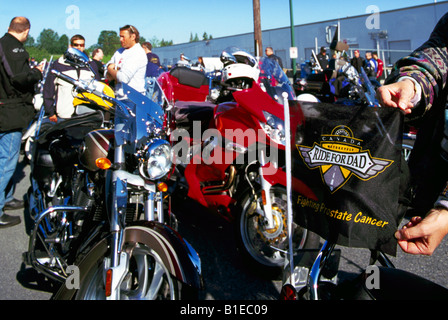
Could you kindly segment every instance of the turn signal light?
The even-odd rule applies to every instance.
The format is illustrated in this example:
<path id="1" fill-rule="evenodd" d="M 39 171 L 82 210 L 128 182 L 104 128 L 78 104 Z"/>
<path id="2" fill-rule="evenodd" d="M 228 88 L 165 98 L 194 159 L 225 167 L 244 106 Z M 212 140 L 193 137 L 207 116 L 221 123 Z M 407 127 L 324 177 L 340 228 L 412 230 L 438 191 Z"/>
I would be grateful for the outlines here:
<path id="1" fill-rule="evenodd" d="M 112 286 L 112 269 L 108 269 L 106 273 L 105 293 L 106 297 L 110 297 L 111 296 Z"/>
<path id="2" fill-rule="evenodd" d="M 261 193 L 262 201 L 263 205 L 266 205 L 267 201 L 266 200 L 266 194 L 264 190 L 263 189 Z"/>
<path id="3" fill-rule="evenodd" d="M 164 182 L 160 182 L 157 186 L 158 191 L 162 192 L 166 192 L 168 191 L 168 187 L 166 183 Z"/>
<path id="4" fill-rule="evenodd" d="M 109 159 L 105 158 L 100 158 L 96 159 L 95 163 L 98 168 L 105 170 L 109 169 L 112 165 L 111 161 Z"/>
<path id="5" fill-rule="evenodd" d="M 284 285 L 281 291 L 280 296 L 280 300 L 297 300 L 297 295 L 296 290 L 292 285 L 288 284 L 286 285 Z"/>

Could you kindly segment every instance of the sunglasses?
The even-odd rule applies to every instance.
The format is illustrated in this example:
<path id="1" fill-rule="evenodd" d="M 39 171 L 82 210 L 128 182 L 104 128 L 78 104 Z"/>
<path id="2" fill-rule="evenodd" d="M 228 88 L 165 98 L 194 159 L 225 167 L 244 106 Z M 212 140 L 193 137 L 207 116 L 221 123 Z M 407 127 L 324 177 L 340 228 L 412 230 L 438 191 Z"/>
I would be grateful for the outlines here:
<path id="1" fill-rule="evenodd" d="M 72 43 L 72 47 L 83 47 L 81 48 L 85 47 L 85 44 L 84 43 Z"/>
<path id="2" fill-rule="evenodd" d="M 131 25 L 127 25 L 122 28 L 123 29 L 129 29 L 132 34 L 135 34 L 136 32 L 135 28 Z"/>

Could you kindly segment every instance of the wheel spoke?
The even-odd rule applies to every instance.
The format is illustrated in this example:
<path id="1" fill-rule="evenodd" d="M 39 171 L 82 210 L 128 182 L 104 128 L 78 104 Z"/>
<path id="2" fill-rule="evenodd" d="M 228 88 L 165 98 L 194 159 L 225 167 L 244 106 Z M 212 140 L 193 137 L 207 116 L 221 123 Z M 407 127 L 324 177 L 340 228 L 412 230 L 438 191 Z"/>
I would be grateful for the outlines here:
<path id="1" fill-rule="evenodd" d="M 174 299 L 176 288 L 169 272 L 156 252 L 149 248 L 143 245 L 137 244 L 131 254 L 128 272 L 120 287 L 120 299 L 143 300 L 170 299 Z M 87 289 L 83 292 L 82 299 L 104 299 L 103 263 L 99 263 L 95 272 L 87 285 Z"/>
<path id="2" fill-rule="evenodd" d="M 156 262 L 153 274 L 147 295 L 149 299 L 154 300 L 156 299 L 162 285 L 164 281 L 164 276 L 165 272 L 161 265 L 157 263 Z"/>

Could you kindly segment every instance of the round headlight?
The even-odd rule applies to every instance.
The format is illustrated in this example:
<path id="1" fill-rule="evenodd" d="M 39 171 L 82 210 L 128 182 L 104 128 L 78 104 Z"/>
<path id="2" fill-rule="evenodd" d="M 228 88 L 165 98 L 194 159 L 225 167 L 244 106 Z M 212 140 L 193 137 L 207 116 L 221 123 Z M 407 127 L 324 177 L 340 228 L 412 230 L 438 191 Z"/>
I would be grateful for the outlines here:
<path id="1" fill-rule="evenodd" d="M 155 180 L 160 179 L 170 172 L 172 165 L 172 149 L 170 145 L 167 141 L 163 140 L 155 140 L 150 143 L 144 157 L 143 161 L 140 162 L 139 169 L 140 174 L 145 178 L 151 180 Z"/>

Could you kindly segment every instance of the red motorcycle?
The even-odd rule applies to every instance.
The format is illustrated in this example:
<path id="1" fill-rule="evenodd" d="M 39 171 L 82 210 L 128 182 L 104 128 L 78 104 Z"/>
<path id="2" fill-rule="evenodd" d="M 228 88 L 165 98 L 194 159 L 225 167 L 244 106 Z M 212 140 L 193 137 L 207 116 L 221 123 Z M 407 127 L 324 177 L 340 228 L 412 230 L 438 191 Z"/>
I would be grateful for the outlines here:
<path id="1" fill-rule="evenodd" d="M 288 79 L 278 64 L 267 58 L 261 58 L 259 61 L 247 52 L 234 48 L 222 52 L 221 59 L 224 65 L 221 83 L 221 103 L 176 101 L 170 112 L 171 136 L 178 169 L 181 169 L 179 182 L 188 190 L 187 196 L 219 215 L 236 226 L 237 246 L 244 259 L 254 270 L 267 274 L 276 274 L 283 267 L 288 247 L 287 206 L 286 177 L 284 155 L 285 148 L 284 101 L 298 108 L 293 89 Z M 320 240 L 318 236 L 295 224 L 293 228 L 294 249 L 318 248 Z M 293 185 L 294 191 L 315 199 L 311 190 L 297 178 Z M 178 96 L 175 86 L 164 89 L 166 95 Z M 292 122 L 299 123 L 303 119 L 295 118 Z M 190 90 L 198 92 L 199 88 L 193 86 Z"/>
<path id="2" fill-rule="evenodd" d="M 207 97 L 209 94 L 209 81 L 206 75 L 201 71 L 192 69 L 186 66 L 177 66 L 169 71 L 162 73 L 157 80 L 163 91 L 168 101 L 206 101 Z"/>

